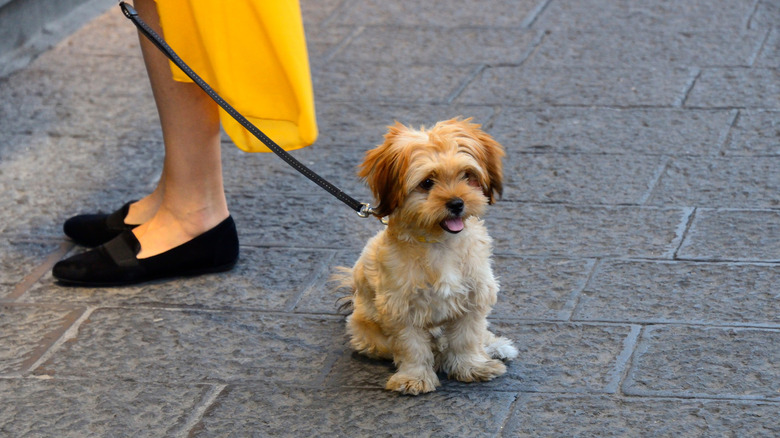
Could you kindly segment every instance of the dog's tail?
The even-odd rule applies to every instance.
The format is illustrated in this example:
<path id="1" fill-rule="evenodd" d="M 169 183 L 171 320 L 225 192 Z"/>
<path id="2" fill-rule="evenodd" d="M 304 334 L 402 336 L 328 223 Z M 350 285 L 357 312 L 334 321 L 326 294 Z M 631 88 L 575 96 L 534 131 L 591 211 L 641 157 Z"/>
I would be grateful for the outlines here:
<path id="1" fill-rule="evenodd" d="M 330 277 L 328 283 L 332 286 L 330 290 L 343 293 L 348 291 L 348 295 L 341 296 L 336 301 L 339 312 L 347 315 L 352 313 L 353 309 L 353 299 L 355 288 L 353 273 L 352 268 L 342 266 L 338 266 Z"/>

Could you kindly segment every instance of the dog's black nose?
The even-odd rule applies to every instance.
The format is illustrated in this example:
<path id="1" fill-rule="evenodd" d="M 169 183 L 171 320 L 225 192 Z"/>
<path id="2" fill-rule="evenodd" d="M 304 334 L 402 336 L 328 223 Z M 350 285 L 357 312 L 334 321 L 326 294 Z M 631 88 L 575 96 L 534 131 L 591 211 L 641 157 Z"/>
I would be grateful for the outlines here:
<path id="1" fill-rule="evenodd" d="M 464 201 L 460 198 L 453 198 L 446 203 L 447 208 L 451 213 L 455 215 L 459 215 L 463 212 L 464 206 Z"/>

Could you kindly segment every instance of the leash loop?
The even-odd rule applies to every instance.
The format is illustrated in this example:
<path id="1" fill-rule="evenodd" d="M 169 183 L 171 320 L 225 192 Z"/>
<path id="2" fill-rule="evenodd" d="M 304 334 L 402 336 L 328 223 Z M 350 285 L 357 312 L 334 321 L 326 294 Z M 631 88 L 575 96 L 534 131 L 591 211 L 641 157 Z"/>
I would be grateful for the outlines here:
<path id="1" fill-rule="evenodd" d="M 376 214 L 374 208 L 365 203 L 361 203 L 348 195 L 301 163 L 272 140 L 264 133 L 237 111 L 220 96 L 182 60 L 164 40 L 138 16 L 137 11 L 130 5 L 122 0 L 119 4 L 124 15 L 133 22 L 140 32 L 148 39 L 168 58 L 199 86 L 212 99 L 238 122 L 280 158 L 296 170 L 354 210 L 362 219 Z"/>

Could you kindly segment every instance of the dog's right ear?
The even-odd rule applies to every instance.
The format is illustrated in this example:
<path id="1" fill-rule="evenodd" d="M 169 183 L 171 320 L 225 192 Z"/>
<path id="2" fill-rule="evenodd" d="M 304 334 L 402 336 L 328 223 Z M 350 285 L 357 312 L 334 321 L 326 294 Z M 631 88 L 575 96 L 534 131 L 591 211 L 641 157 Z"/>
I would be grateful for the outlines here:
<path id="1" fill-rule="evenodd" d="M 409 131 L 407 127 L 396 121 L 394 125 L 390 126 L 382 144 L 373 149 L 366 152 L 364 161 L 360 166 L 358 176 L 366 181 L 378 204 L 375 209 L 377 214 L 381 217 L 389 216 L 402 202 L 406 195 L 405 178 L 409 165 L 409 158 L 408 148 L 401 147 L 398 140 Z"/>

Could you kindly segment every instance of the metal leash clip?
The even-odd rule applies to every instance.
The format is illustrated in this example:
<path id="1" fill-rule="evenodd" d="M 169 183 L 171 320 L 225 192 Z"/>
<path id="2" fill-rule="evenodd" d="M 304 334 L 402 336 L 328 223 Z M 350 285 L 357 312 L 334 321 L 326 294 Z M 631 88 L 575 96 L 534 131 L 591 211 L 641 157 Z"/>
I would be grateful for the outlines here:
<path id="1" fill-rule="evenodd" d="M 359 211 L 356 212 L 358 216 L 362 218 L 366 218 L 371 216 L 375 216 L 376 214 L 375 208 L 366 203 L 361 203 L 362 206 Z M 378 217 L 378 218 L 382 224 L 387 225 L 388 223 L 388 217 Z"/>

